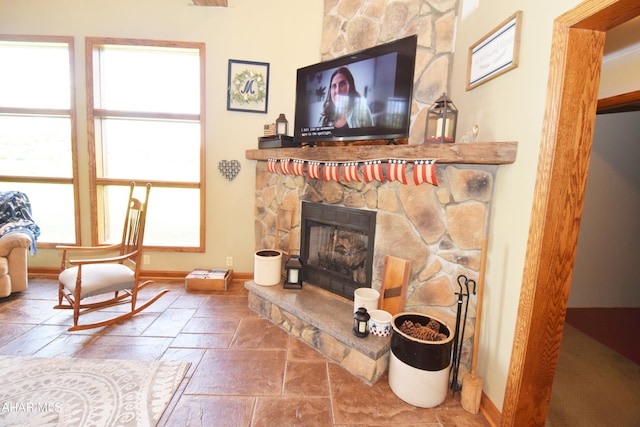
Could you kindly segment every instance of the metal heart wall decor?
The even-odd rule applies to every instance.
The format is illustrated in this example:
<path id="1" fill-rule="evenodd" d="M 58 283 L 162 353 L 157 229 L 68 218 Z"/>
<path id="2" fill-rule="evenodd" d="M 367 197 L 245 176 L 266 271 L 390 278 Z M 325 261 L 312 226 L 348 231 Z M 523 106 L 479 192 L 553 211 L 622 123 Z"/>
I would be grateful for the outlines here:
<path id="1" fill-rule="evenodd" d="M 218 165 L 218 169 L 223 176 L 229 181 L 231 181 L 236 178 L 241 168 L 241 163 L 237 160 L 231 160 L 229 161 L 225 160 L 221 160 Z"/>

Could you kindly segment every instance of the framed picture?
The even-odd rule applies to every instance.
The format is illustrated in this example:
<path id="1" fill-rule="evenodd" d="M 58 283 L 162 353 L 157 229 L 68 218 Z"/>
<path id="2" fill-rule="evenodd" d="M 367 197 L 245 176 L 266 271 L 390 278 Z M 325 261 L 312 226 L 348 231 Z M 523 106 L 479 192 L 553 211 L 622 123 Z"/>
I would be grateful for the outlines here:
<path id="1" fill-rule="evenodd" d="M 229 60 L 228 69 L 228 87 L 227 110 L 261 113 L 267 113 L 268 101 L 269 63 L 254 62 L 238 60 Z"/>
<path id="2" fill-rule="evenodd" d="M 466 90 L 468 91 L 517 67 L 519 58 L 519 51 L 522 15 L 522 11 L 518 11 L 473 45 L 469 49 Z"/>

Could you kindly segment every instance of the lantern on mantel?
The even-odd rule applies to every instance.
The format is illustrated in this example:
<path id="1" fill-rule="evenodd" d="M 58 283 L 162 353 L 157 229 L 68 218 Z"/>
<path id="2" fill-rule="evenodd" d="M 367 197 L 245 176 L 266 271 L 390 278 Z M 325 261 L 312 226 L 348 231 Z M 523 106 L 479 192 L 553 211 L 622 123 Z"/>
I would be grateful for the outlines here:
<path id="1" fill-rule="evenodd" d="M 288 259 L 285 265 L 285 280 L 283 286 L 286 289 L 302 289 L 303 273 L 303 267 L 299 257 L 293 256 Z"/>
<path id="2" fill-rule="evenodd" d="M 276 135 L 280 136 L 289 134 L 288 133 L 288 121 L 283 113 L 280 113 L 279 117 L 275 120 L 276 134 Z"/>
<path id="3" fill-rule="evenodd" d="M 369 334 L 368 323 L 370 316 L 365 307 L 360 307 L 354 314 L 354 319 L 353 332 L 356 336 L 361 338 L 365 337 Z"/>
<path id="4" fill-rule="evenodd" d="M 425 139 L 425 143 L 454 143 L 455 141 L 458 113 L 457 109 L 451 100 L 444 92 L 441 97 L 437 99 L 433 105 L 429 108 L 426 122 Z"/>

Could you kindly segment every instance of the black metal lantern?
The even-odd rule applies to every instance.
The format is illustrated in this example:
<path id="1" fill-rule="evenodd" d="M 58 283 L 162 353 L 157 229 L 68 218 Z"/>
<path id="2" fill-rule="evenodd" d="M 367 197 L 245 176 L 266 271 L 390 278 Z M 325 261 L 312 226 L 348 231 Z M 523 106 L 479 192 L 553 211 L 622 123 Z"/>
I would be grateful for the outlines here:
<path id="1" fill-rule="evenodd" d="M 283 286 L 286 289 L 302 289 L 303 273 L 303 267 L 298 256 L 293 256 L 288 259 L 285 265 L 285 271 L 286 277 Z"/>
<path id="2" fill-rule="evenodd" d="M 276 131 L 276 135 L 280 136 L 283 135 L 287 135 L 288 133 L 288 121 L 285 116 L 285 114 L 281 113 L 277 119 L 275 121 Z"/>
<path id="3" fill-rule="evenodd" d="M 444 92 L 441 97 L 437 99 L 433 105 L 429 108 L 426 122 L 425 139 L 425 143 L 454 143 L 455 141 L 458 113 L 457 109 L 451 100 Z"/>
<path id="4" fill-rule="evenodd" d="M 353 332 L 355 336 L 361 337 L 365 337 L 369 334 L 368 323 L 370 316 L 365 307 L 360 307 L 354 314 L 354 321 Z"/>

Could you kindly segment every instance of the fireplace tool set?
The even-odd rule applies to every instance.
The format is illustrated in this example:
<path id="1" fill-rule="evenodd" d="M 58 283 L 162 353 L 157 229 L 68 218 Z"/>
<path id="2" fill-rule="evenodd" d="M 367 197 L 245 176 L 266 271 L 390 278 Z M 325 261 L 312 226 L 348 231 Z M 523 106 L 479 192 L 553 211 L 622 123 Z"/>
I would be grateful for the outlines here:
<path id="1" fill-rule="evenodd" d="M 467 278 L 466 276 L 461 275 L 456 279 L 460 290 L 455 294 L 458 296 L 457 301 L 457 308 L 453 347 L 452 352 L 452 375 L 451 388 L 454 392 L 460 390 L 461 387 L 458 383 L 458 375 L 466 325 L 470 293 L 470 286 L 474 295 L 476 292 L 476 282 Z M 466 297 L 464 316 L 462 319 L 462 307 L 464 298 Z"/>

